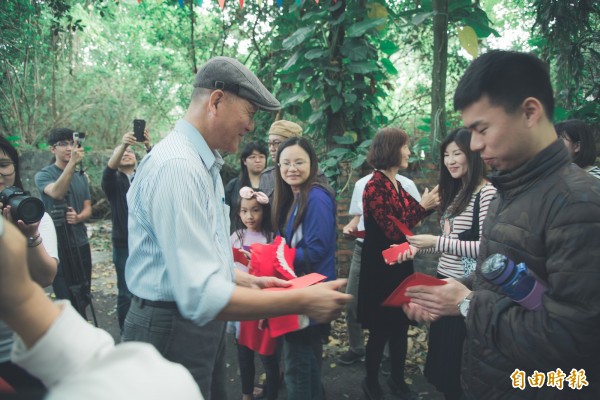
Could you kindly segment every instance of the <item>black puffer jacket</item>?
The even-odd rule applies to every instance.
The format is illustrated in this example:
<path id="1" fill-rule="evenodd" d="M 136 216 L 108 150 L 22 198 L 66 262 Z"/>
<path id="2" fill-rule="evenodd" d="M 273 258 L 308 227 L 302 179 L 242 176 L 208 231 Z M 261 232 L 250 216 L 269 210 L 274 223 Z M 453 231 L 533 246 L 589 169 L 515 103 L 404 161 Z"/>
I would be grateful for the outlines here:
<path id="1" fill-rule="evenodd" d="M 478 266 L 473 283 L 474 295 L 466 321 L 468 333 L 464 348 L 462 377 L 463 387 L 471 399 L 600 399 L 600 182 L 570 162 L 568 154 L 562 142 L 558 140 L 516 170 L 492 178 L 493 184 L 498 188 L 497 197 L 492 201 L 484 224 Z M 501 294 L 498 288 L 484 281 L 479 268 L 483 260 L 493 253 L 504 254 L 516 262 L 523 262 L 547 283 L 548 289 L 543 299 L 544 309 L 536 312 L 527 310 Z M 513 388 L 511 374 L 517 369 L 525 372 L 529 378 L 535 370 L 542 373 L 555 372 L 559 367 L 568 378 L 572 369 L 584 370 L 588 386 L 586 390 L 571 389 L 566 378 L 562 391 L 548 386 L 547 377 L 542 388 L 532 388 L 527 382 L 525 390 Z"/>

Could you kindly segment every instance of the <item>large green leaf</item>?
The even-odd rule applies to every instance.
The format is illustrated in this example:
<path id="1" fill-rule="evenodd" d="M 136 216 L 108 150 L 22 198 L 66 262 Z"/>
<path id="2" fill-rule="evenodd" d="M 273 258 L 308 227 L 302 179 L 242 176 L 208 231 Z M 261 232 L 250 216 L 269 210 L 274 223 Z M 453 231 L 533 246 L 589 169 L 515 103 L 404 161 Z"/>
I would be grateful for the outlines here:
<path id="1" fill-rule="evenodd" d="M 393 41 L 389 40 L 383 40 L 380 44 L 379 49 L 384 53 L 388 55 L 391 55 L 395 53 L 399 50 L 399 48 Z"/>
<path id="2" fill-rule="evenodd" d="M 296 64 L 300 55 L 300 51 L 297 51 L 290 57 L 285 65 L 284 64 L 283 70 L 285 71 L 287 70 Z"/>
<path id="3" fill-rule="evenodd" d="M 327 153 L 327 156 L 333 158 L 341 158 L 347 154 L 350 153 L 350 149 L 338 147 L 333 149 Z M 333 136 L 335 142 L 336 138 L 344 138 L 340 136 Z"/>
<path id="4" fill-rule="evenodd" d="M 350 39 L 345 41 L 341 48 L 341 54 L 353 61 L 359 61 L 364 60 L 368 58 L 368 44 L 365 40 L 361 39 Z"/>
<path id="5" fill-rule="evenodd" d="M 370 60 L 372 61 L 351 62 L 346 65 L 346 69 L 351 73 L 364 74 L 378 70 L 378 67 L 374 60 Z"/>
<path id="6" fill-rule="evenodd" d="M 397 75 L 398 73 L 398 71 L 393 64 L 388 58 L 382 58 L 381 61 L 385 68 L 388 73 L 392 75 Z"/>
<path id="7" fill-rule="evenodd" d="M 344 135 L 345 136 L 332 136 L 332 139 L 338 144 L 347 145 L 352 144 L 356 141 L 355 140 L 353 137 Z"/>
<path id="8" fill-rule="evenodd" d="M 375 19 L 368 19 L 364 21 L 359 22 L 349 27 L 346 32 L 346 37 L 358 37 L 364 35 L 368 30 L 373 29 L 385 23 L 387 19 L 383 18 L 379 18 Z"/>
<path id="9" fill-rule="evenodd" d="M 329 53 L 329 49 L 322 49 L 318 48 L 316 49 L 312 49 L 306 52 L 304 56 L 306 59 L 311 60 L 323 57 Z"/>
<path id="10" fill-rule="evenodd" d="M 282 44 L 284 49 L 289 50 L 293 49 L 293 48 L 302 43 L 308 39 L 312 36 L 315 30 L 316 26 L 312 25 L 313 26 L 303 27 L 298 29 L 289 37 L 284 40 Z"/>
<path id="11" fill-rule="evenodd" d="M 411 20 L 411 23 L 415 25 L 419 25 L 423 23 L 424 21 L 433 16 L 434 12 L 421 12 L 414 15 Z"/>
<path id="12" fill-rule="evenodd" d="M 360 154 L 352 161 L 351 165 L 352 169 L 357 169 L 361 167 L 364 163 L 366 159 L 366 158 L 364 155 Z"/>
<path id="13" fill-rule="evenodd" d="M 330 104 L 332 112 L 335 113 L 339 111 L 343 104 L 343 100 L 341 97 L 337 96 L 333 96 L 330 100 Z"/>
<path id="14" fill-rule="evenodd" d="M 309 124 L 313 124 L 323 117 L 323 112 L 320 110 L 319 110 L 315 112 L 309 117 L 308 123 L 309 121 Z"/>

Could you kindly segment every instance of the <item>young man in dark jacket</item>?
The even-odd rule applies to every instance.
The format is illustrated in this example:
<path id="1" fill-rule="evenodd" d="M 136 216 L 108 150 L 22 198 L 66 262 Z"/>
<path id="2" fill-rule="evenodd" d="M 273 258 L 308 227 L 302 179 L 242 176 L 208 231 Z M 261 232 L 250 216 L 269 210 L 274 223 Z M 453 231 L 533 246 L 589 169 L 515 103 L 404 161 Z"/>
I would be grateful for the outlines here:
<path id="1" fill-rule="evenodd" d="M 404 308 L 408 316 L 417 320 L 431 320 L 440 315 L 462 315 L 466 318 L 467 334 L 463 356 L 462 385 L 467 399 L 600 399 L 600 213 L 600 183 L 571 162 L 563 144 L 557 138 L 552 124 L 554 101 L 547 65 L 532 55 L 502 51 L 491 51 L 476 59 L 461 78 L 454 97 L 455 109 L 460 111 L 464 125 L 472 131 L 471 146 L 494 171 L 490 179 L 498 189 L 497 196 L 492 202 L 484 224 L 477 270 L 470 282 L 451 279 L 443 286 L 416 286 L 406 292 L 413 299 Z M 524 262 L 547 286 L 541 311 L 531 311 L 512 301 L 498 287 L 485 281 L 481 272 L 481 263 L 494 252 L 505 255 L 516 263 Z"/>
<path id="2" fill-rule="evenodd" d="M 111 207 L 112 227 L 113 261 L 116 270 L 118 295 L 117 300 L 117 313 L 119 325 L 122 332 L 125 318 L 131 302 L 131 294 L 127 287 L 124 274 L 126 262 L 128 257 L 128 212 L 126 196 L 135 173 L 137 158 L 132 146 L 138 143 L 133 133 L 126 133 L 122 138 L 121 143 L 116 147 L 103 172 L 101 186 L 106 195 Z M 148 131 L 144 132 L 145 138 L 144 145 L 148 153 L 151 148 Z"/>

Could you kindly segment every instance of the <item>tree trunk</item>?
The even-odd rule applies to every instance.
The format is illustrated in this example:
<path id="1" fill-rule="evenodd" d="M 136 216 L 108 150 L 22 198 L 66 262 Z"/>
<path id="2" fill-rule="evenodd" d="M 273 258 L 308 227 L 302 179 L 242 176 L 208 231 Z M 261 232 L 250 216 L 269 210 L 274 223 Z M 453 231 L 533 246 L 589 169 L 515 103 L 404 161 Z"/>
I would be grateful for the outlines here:
<path id="1" fill-rule="evenodd" d="M 333 136 L 342 136 L 345 130 L 343 106 L 337 112 L 333 112 L 330 106 L 324 111 L 327 119 L 326 130 L 326 143 L 327 151 L 331 150 L 336 145 L 333 140 Z M 330 63 L 342 66 L 342 56 L 340 50 L 344 42 L 345 32 L 343 23 L 334 27 L 330 30 L 328 39 L 330 52 Z M 342 15 L 346 9 L 346 0 L 342 0 L 342 5 L 333 12 L 331 18 L 336 19 Z M 335 81 L 339 80 L 340 72 L 326 71 L 325 76 Z M 333 94 L 333 89 L 325 92 L 325 101 L 329 100 L 327 94 Z M 341 96 L 341 92 L 335 94 Z"/>
<path id="2" fill-rule="evenodd" d="M 433 0 L 433 9 L 434 13 L 433 22 L 434 46 L 433 59 L 431 113 L 431 150 L 432 156 L 436 153 L 437 146 L 441 139 L 446 136 L 446 114 L 445 110 L 446 104 L 446 85 L 447 63 L 448 41 L 448 0 Z"/>
<path id="3" fill-rule="evenodd" d="M 195 18 L 194 5 L 194 1 L 190 1 L 190 56 L 192 64 L 192 70 L 195 75 L 198 71 L 195 52 L 194 29 Z"/>

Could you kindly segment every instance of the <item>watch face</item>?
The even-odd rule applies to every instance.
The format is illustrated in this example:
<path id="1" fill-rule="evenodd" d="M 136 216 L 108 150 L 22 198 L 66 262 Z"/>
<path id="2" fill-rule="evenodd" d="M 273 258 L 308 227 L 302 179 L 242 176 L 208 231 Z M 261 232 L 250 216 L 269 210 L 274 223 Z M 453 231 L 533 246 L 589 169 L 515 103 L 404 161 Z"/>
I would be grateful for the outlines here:
<path id="1" fill-rule="evenodd" d="M 464 317 L 466 317 L 468 313 L 470 305 L 470 299 L 464 299 L 460 304 L 459 308 L 460 314 Z"/>

